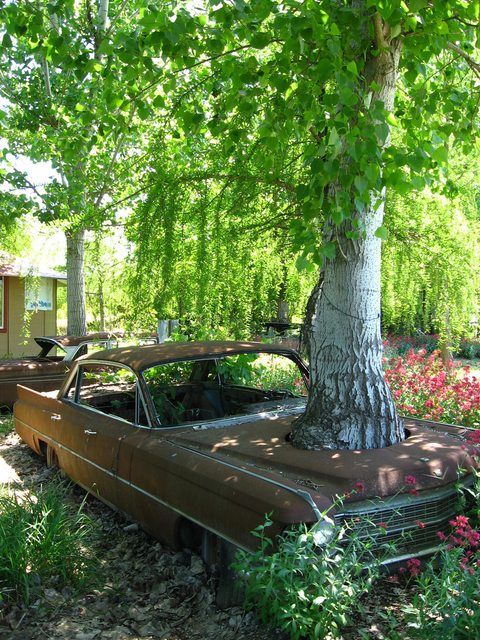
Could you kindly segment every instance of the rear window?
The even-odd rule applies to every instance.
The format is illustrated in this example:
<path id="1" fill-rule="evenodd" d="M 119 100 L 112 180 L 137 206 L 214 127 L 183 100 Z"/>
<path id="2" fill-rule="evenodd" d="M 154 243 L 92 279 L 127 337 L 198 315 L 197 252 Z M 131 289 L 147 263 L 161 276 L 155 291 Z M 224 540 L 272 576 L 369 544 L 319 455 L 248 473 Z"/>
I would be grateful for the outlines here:
<path id="1" fill-rule="evenodd" d="M 298 406 L 303 406 L 307 392 L 306 382 L 297 363 L 284 355 L 263 353 L 248 353 L 198 360 L 193 360 L 157 365 L 146 370 L 143 375 L 155 410 L 155 418 L 161 426 L 175 426 L 191 422 L 215 420 L 270 411 L 279 411 Z"/>

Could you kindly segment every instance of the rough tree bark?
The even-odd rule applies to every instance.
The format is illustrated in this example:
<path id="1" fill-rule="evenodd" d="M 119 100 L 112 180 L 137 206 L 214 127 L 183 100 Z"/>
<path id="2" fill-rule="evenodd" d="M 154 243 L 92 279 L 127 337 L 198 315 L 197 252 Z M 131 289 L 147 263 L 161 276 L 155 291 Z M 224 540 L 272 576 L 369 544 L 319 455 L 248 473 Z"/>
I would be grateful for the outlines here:
<path id="1" fill-rule="evenodd" d="M 80 229 L 66 233 L 67 247 L 67 331 L 68 335 L 84 335 L 86 332 L 86 310 L 84 268 L 84 262 L 85 250 L 84 246 L 85 234 L 85 230 Z"/>
<path id="2" fill-rule="evenodd" d="M 353 240 L 344 235 L 352 228 L 346 223 L 339 229 L 327 223 L 323 231 L 323 242 L 338 240 L 337 257 L 326 261 L 322 268 L 311 328 L 309 334 L 311 388 L 305 413 L 293 425 L 293 445 L 306 449 L 355 449 L 376 448 L 391 445 L 404 439 L 404 429 L 398 416 L 382 370 L 382 345 L 380 331 L 380 271 L 381 241 L 374 233 L 382 224 L 384 212 L 384 193 L 366 210 L 356 212 L 356 216 L 363 226 L 365 233 Z M 396 79 L 401 47 L 401 41 L 384 42 L 383 24 L 375 24 L 377 45 L 381 52 L 377 57 L 371 56 L 367 68 L 367 87 L 374 79 L 380 89 L 372 95 L 372 100 L 382 100 L 388 111 L 393 111 Z M 378 37 L 382 38 L 382 46 L 378 46 Z"/>

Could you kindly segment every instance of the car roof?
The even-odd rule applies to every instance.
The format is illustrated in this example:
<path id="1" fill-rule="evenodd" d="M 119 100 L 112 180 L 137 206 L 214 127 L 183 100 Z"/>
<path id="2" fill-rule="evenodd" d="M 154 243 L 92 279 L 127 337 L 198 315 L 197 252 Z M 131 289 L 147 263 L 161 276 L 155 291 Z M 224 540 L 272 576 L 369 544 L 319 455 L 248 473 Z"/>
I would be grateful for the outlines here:
<path id="1" fill-rule="evenodd" d="M 257 352 L 272 353 L 289 353 L 294 355 L 295 351 L 280 344 L 269 344 L 257 342 L 231 341 L 212 341 L 210 342 L 169 342 L 152 345 L 129 346 L 99 351 L 80 358 L 78 362 L 84 362 L 90 360 L 98 360 L 121 363 L 137 371 L 141 371 L 155 365 L 179 360 L 214 357 L 239 353 L 253 353 Z"/>

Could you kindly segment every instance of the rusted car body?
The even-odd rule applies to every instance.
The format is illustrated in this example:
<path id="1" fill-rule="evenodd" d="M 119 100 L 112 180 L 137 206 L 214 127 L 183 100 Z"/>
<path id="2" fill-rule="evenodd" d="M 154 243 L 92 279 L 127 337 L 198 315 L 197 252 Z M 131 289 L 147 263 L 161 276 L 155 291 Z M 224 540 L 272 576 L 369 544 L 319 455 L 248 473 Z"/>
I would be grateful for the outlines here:
<path id="1" fill-rule="evenodd" d="M 0 360 L 0 407 L 12 407 L 17 397 L 17 385 L 20 384 L 41 391 L 45 391 L 57 389 L 61 386 L 67 372 L 76 358 L 86 354 L 90 346 L 114 346 L 117 339 L 116 335 L 106 332 L 99 332 L 80 336 L 47 336 L 34 338 L 40 349 L 39 355 Z M 60 351 L 60 355 L 50 355 L 56 351 Z"/>
<path id="2" fill-rule="evenodd" d="M 323 522 L 322 512 L 330 507 L 338 494 L 348 494 L 342 505 L 335 506 L 330 515 L 338 524 L 351 519 L 387 524 L 387 535 L 381 539 L 399 542 L 394 559 L 430 553 L 440 544 L 436 531 L 446 528 L 457 507 L 456 482 L 469 486 L 473 462 L 461 442 L 461 428 L 406 419 L 407 438 L 400 444 L 383 449 L 356 451 L 307 451 L 295 449 L 289 441 L 292 422 L 305 407 L 308 370 L 295 352 L 278 345 L 237 342 L 176 343 L 104 350 L 76 361 L 59 392 L 40 393 L 21 387 L 14 410 L 16 431 L 33 450 L 64 470 L 73 480 L 139 522 L 147 531 L 176 548 L 214 537 L 245 549 L 254 549 L 257 540 L 250 533 L 271 512 L 274 534 L 293 524 Z M 408 475 L 416 477 L 413 495 L 405 479 Z M 362 483 L 364 490 L 351 492 L 356 483 Z"/>

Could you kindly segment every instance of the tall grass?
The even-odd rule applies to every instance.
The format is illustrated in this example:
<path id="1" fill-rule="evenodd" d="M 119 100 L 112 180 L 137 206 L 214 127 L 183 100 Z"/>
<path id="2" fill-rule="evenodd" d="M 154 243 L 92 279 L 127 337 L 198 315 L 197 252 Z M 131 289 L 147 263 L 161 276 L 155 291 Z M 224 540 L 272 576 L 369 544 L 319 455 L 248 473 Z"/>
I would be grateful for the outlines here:
<path id="1" fill-rule="evenodd" d="M 83 504 L 78 508 L 71 506 L 66 499 L 66 484 L 54 481 L 48 487 L 42 488 L 33 494 L 21 495 L 11 490 L 3 490 L 0 494 L 0 598 L 3 603 L 16 602 L 28 603 L 40 588 L 51 585 L 58 589 L 68 585 L 80 588 L 90 583 L 93 578 L 96 562 L 90 546 L 95 532 L 94 524 L 83 511 Z"/>

